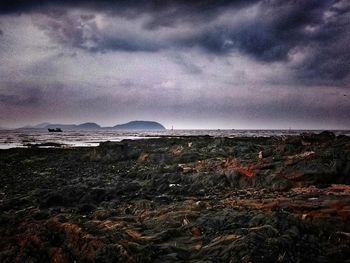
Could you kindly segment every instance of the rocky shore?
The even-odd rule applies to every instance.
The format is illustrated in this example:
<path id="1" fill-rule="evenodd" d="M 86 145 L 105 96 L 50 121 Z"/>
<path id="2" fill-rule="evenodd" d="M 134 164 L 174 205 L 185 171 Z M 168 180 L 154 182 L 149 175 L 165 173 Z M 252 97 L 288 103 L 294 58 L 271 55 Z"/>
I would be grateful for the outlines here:
<path id="1" fill-rule="evenodd" d="M 350 262 L 350 137 L 336 136 L 329 131 L 318 134 L 303 134 L 296 136 L 242 138 L 186 137 L 164 138 L 116 142 L 105 142 L 94 148 L 45 148 L 9 149 L 0 151 L 0 262 L 237 262 Z"/>

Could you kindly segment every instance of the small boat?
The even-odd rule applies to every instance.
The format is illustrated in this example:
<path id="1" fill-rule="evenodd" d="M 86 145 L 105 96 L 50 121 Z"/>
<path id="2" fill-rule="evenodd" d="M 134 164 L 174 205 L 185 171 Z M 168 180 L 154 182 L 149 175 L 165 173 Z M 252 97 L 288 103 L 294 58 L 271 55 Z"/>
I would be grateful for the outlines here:
<path id="1" fill-rule="evenodd" d="M 62 129 L 60 128 L 56 128 L 54 129 L 48 128 L 48 131 L 51 132 L 62 132 Z"/>

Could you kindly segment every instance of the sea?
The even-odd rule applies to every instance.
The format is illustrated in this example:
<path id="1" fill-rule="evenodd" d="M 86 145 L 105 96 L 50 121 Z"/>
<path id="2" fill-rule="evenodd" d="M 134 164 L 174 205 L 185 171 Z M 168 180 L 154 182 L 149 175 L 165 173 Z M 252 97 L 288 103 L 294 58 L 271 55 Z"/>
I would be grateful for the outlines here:
<path id="1" fill-rule="evenodd" d="M 101 142 L 108 141 L 114 141 L 116 142 L 128 139 L 132 140 L 165 137 L 190 136 L 202 136 L 207 135 L 215 137 L 259 137 L 296 135 L 307 132 L 308 133 L 320 133 L 322 130 L 235 130 L 220 130 L 222 129 L 214 130 L 103 130 L 65 130 L 62 132 L 49 132 L 45 129 L 16 129 L 12 130 L 0 130 L 0 149 L 4 149 L 30 147 L 34 146 L 43 148 L 48 147 L 89 147 L 98 146 Z M 332 130 L 337 135 L 345 135 L 350 136 L 350 130 Z"/>

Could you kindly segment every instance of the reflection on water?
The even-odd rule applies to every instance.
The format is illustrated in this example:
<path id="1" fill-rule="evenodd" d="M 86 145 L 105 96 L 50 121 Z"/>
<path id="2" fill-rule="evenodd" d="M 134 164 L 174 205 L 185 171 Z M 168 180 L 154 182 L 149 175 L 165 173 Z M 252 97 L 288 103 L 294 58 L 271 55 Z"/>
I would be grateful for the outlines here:
<path id="1" fill-rule="evenodd" d="M 44 129 L 21 129 L 17 130 L 0 130 L 0 149 L 5 149 L 17 147 L 26 147 L 31 144 L 42 144 L 53 143 L 62 144 L 66 147 L 76 147 L 97 146 L 100 142 L 107 141 L 120 141 L 126 139 L 135 139 L 154 138 L 164 136 L 184 136 L 207 135 L 218 137 L 233 137 L 246 136 L 248 137 L 259 136 L 295 135 L 304 132 L 313 132 L 318 133 L 321 131 L 289 130 L 170 130 L 148 131 L 114 130 L 69 130 L 58 133 L 51 133 Z M 350 135 L 350 131 L 332 131 L 337 135 L 343 134 L 346 135 Z M 50 146 L 42 146 L 46 148 Z"/>

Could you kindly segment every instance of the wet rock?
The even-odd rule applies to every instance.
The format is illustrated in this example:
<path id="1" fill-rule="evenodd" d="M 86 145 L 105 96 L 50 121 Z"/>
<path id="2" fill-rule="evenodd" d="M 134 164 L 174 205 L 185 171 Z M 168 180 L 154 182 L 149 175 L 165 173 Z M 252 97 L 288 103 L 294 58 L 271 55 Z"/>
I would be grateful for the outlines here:
<path id="1" fill-rule="evenodd" d="M 225 174 L 227 180 L 230 185 L 230 186 L 235 187 L 237 187 L 239 184 L 239 182 L 241 175 L 239 174 L 235 171 L 230 171 Z"/>
<path id="2" fill-rule="evenodd" d="M 62 206 L 66 206 L 69 205 L 69 201 L 62 193 L 58 192 L 52 192 L 47 195 L 46 198 L 41 201 L 41 206 L 44 207 Z"/>
<path id="3" fill-rule="evenodd" d="M 129 262 L 131 261 L 131 257 L 129 256 L 127 251 L 125 250 L 123 246 L 116 244 L 108 244 L 110 245 L 105 245 L 99 248 L 96 252 L 96 259 L 95 257 L 96 262 L 112 263 L 117 262 Z"/>
<path id="4" fill-rule="evenodd" d="M 36 212 L 31 216 L 36 220 L 44 220 L 49 218 L 50 216 L 50 214 L 48 210 L 40 210 Z"/>
<path id="5" fill-rule="evenodd" d="M 253 227 L 249 229 L 249 233 L 257 233 L 261 234 L 265 237 L 274 237 L 278 235 L 279 233 L 279 231 L 270 225 L 265 225 L 261 226 Z"/>
<path id="6" fill-rule="evenodd" d="M 96 206 L 92 204 L 86 203 L 84 204 L 82 204 L 78 206 L 78 213 L 89 213 L 96 209 Z"/>
<path id="7" fill-rule="evenodd" d="M 313 143 L 322 143 L 334 140 L 336 137 L 334 133 L 329 131 L 324 131 L 318 134 L 309 133 L 305 133 L 301 134 L 301 137 L 303 141 Z"/>
<path id="8" fill-rule="evenodd" d="M 6 262 L 230 262 L 329 262 L 335 258 L 341 262 L 346 262 L 350 257 L 349 221 L 350 217 L 350 187 L 338 183 L 349 183 L 350 138 L 323 134 L 314 136 L 278 136 L 267 138 L 233 138 L 189 137 L 152 139 L 102 144 L 96 148 L 58 149 L 15 149 L 2 151 L 0 155 L 0 236 L 0 262 Z"/>
<path id="9" fill-rule="evenodd" d="M 95 161 L 103 161 L 107 162 L 116 161 L 135 160 L 140 156 L 140 152 L 138 149 L 134 148 L 127 144 L 122 142 L 103 142 L 97 147 L 91 150 L 90 155 L 90 160 Z"/>
<path id="10" fill-rule="evenodd" d="M 271 189 L 275 191 L 286 191 L 290 190 L 293 186 L 293 184 L 288 180 L 281 178 L 277 178 L 279 179 L 276 179 L 272 182 Z"/>
<path id="11" fill-rule="evenodd" d="M 187 152 L 185 153 L 184 153 L 177 158 L 177 162 L 182 163 L 186 163 L 193 162 L 199 159 L 200 157 L 200 155 L 196 152 Z"/>
<path id="12" fill-rule="evenodd" d="M 149 155 L 149 154 L 144 152 L 142 153 L 141 153 L 137 160 L 137 161 L 143 163 L 141 162 L 145 162 Z"/>
<path id="13" fill-rule="evenodd" d="M 134 192 L 138 191 L 141 187 L 139 183 L 135 182 L 131 182 L 127 184 L 123 187 L 123 192 L 130 193 L 130 192 Z"/>

